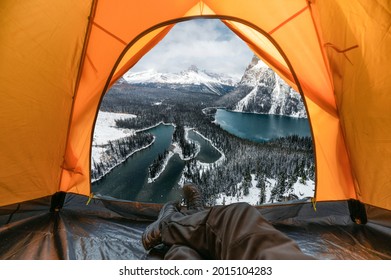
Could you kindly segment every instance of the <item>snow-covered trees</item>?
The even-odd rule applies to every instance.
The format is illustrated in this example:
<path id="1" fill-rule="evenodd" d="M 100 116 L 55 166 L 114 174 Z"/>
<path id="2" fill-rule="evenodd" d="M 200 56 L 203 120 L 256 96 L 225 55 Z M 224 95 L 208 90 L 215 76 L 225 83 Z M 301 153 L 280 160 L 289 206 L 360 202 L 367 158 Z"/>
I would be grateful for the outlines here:
<path id="1" fill-rule="evenodd" d="M 149 177 L 151 178 L 155 178 L 157 174 L 161 172 L 164 166 L 164 163 L 169 153 L 168 150 L 165 150 L 164 153 L 158 155 L 158 156 L 152 163 L 149 167 Z"/>
<path id="2" fill-rule="evenodd" d="M 182 153 L 184 158 L 190 158 L 194 157 L 197 151 L 197 147 L 196 146 L 193 142 L 189 142 L 186 140 L 185 133 L 185 129 L 181 121 L 177 118 L 175 120 L 175 126 L 176 124 L 175 130 L 173 134 L 173 141 L 179 143 L 180 149 L 181 147 Z"/>

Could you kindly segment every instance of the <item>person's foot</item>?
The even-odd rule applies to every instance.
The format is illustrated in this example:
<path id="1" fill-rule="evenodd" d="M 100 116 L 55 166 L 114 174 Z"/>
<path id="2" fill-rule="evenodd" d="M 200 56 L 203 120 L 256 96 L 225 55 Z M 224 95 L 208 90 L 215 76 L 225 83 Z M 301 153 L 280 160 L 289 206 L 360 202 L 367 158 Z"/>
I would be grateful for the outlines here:
<path id="1" fill-rule="evenodd" d="M 202 196 L 201 192 L 196 184 L 188 183 L 183 186 L 183 194 L 185 201 L 188 210 L 193 210 L 200 211 L 204 210 L 204 208 L 202 200 Z"/>
<path id="2" fill-rule="evenodd" d="M 180 206 L 178 202 L 169 202 L 165 204 L 164 204 L 159 213 L 157 220 L 150 224 L 145 230 L 142 235 L 142 243 L 145 249 L 149 250 L 162 243 L 161 232 L 161 222 L 176 212 L 178 212 L 180 208 Z"/>

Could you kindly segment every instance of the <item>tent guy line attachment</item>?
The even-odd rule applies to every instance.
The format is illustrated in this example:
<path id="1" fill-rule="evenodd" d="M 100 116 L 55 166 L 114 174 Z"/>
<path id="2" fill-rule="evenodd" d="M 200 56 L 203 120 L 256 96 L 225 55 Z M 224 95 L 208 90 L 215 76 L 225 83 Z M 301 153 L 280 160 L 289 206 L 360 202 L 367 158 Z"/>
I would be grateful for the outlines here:
<path id="1" fill-rule="evenodd" d="M 355 45 L 350 47 L 343 50 L 340 49 L 333 44 L 331 43 L 326 43 L 325 42 L 324 47 L 329 48 L 327 47 L 331 48 L 339 53 L 342 53 L 346 59 L 350 62 L 351 65 L 353 65 L 353 64 L 349 58 L 347 57 L 346 52 L 347 52 L 354 49 L 359 47 L 359 45 Z"/>
<path id="2" fill-rule="evenodd" d="M 86 203 L 86 205 L 90 205 L 89 204 L 94 196 L 95 195 L 91 192 Z"/>
<path id="3" fill-rule="evenodd" d="M 312 198 L 311 199 L 312 206 L 315 212 L 317 211 L 316 206 L 316 198 L 314 197 Z"/>

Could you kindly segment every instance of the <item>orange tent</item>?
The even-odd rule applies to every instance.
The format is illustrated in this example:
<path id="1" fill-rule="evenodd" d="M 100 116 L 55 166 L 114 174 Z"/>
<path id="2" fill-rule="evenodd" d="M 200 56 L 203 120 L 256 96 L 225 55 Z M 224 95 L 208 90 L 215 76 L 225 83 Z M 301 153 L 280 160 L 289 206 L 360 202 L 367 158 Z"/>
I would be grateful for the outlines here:
<path id="1" fill-rule="evenodd" d="M 101 98 L 111 85 L 167 34 L 172 26 L 179 22 L 199 18 L 214 18 L 222 20 L 228 27 L 247 43 L 252 50 L 304 96 L 314 139 L 316 158 L 316 201 L 332 201 L 356 199 L 366 204 L 391 210 L 391 85 L 388 68 L 391 63 L 391 3 L 386 0 L 361 0 L 353 1 L 331 0 L 245 0 L 241 1 L 229 0 L 143 0 L 67 0 L 51 2 L 44 0 L 17 1 L 3 0 L 0 4 L 0 81 L 1 85 L 0 120 L 0 206 L 16 203 L 52 195 L 60 191 L 90 196 L 90 157 L 93 129 Z"/>

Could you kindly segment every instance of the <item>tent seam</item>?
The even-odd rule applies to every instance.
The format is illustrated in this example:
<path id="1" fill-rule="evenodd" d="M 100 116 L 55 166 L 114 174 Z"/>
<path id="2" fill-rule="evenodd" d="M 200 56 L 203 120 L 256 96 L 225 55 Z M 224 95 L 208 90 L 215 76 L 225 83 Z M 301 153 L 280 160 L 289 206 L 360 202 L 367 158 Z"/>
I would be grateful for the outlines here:
<path id="1" fill-rule="evenodd" d="M 97 23 L 93 21 L 92 24 L 93 25 L 97 27 L 97 28 L 101 30 L 121 43 L 126 46 L 127 44 L 126 42 L 114 34 L 103 27 Z"/>
<path id="2" fill-rule="evenodd" d="M 271 35 L 279 29 L 294 19 L 298 16 L 300 15 L 308 9 L 310 8 L 307 6 L 305 6 L 305 7 L 294 14 L 288 18 L 284 21 L 282 22 L 270 31 L 268 33 Z"/>
<path id="3" fill-rule="evenodd" d="M 92 1 L 86 32 L 84 39 L 83 47 L 79 66 L 75 86 L 72 98 L 72 104 L 71 111 L 69 116 L 67 132 L 66 137 L 65 147 L 63 155 L 63 162 L 61 166 L 60 177 L 59 183 L 56 191 L 60 191 L 62 185 L 62 181 L 64 172 L 65 160 L 65 156 L 67 152 L 69 145 L 69 139 L 71 128 L 72 118 L 73 118 L 75 102 L 82 74 L 82 71 L 85 61 L 89 39 L 90 34 L 91 34 L 93 18 L 94 18 L 98 1 L 99 0 L 92 0 Z"/>

